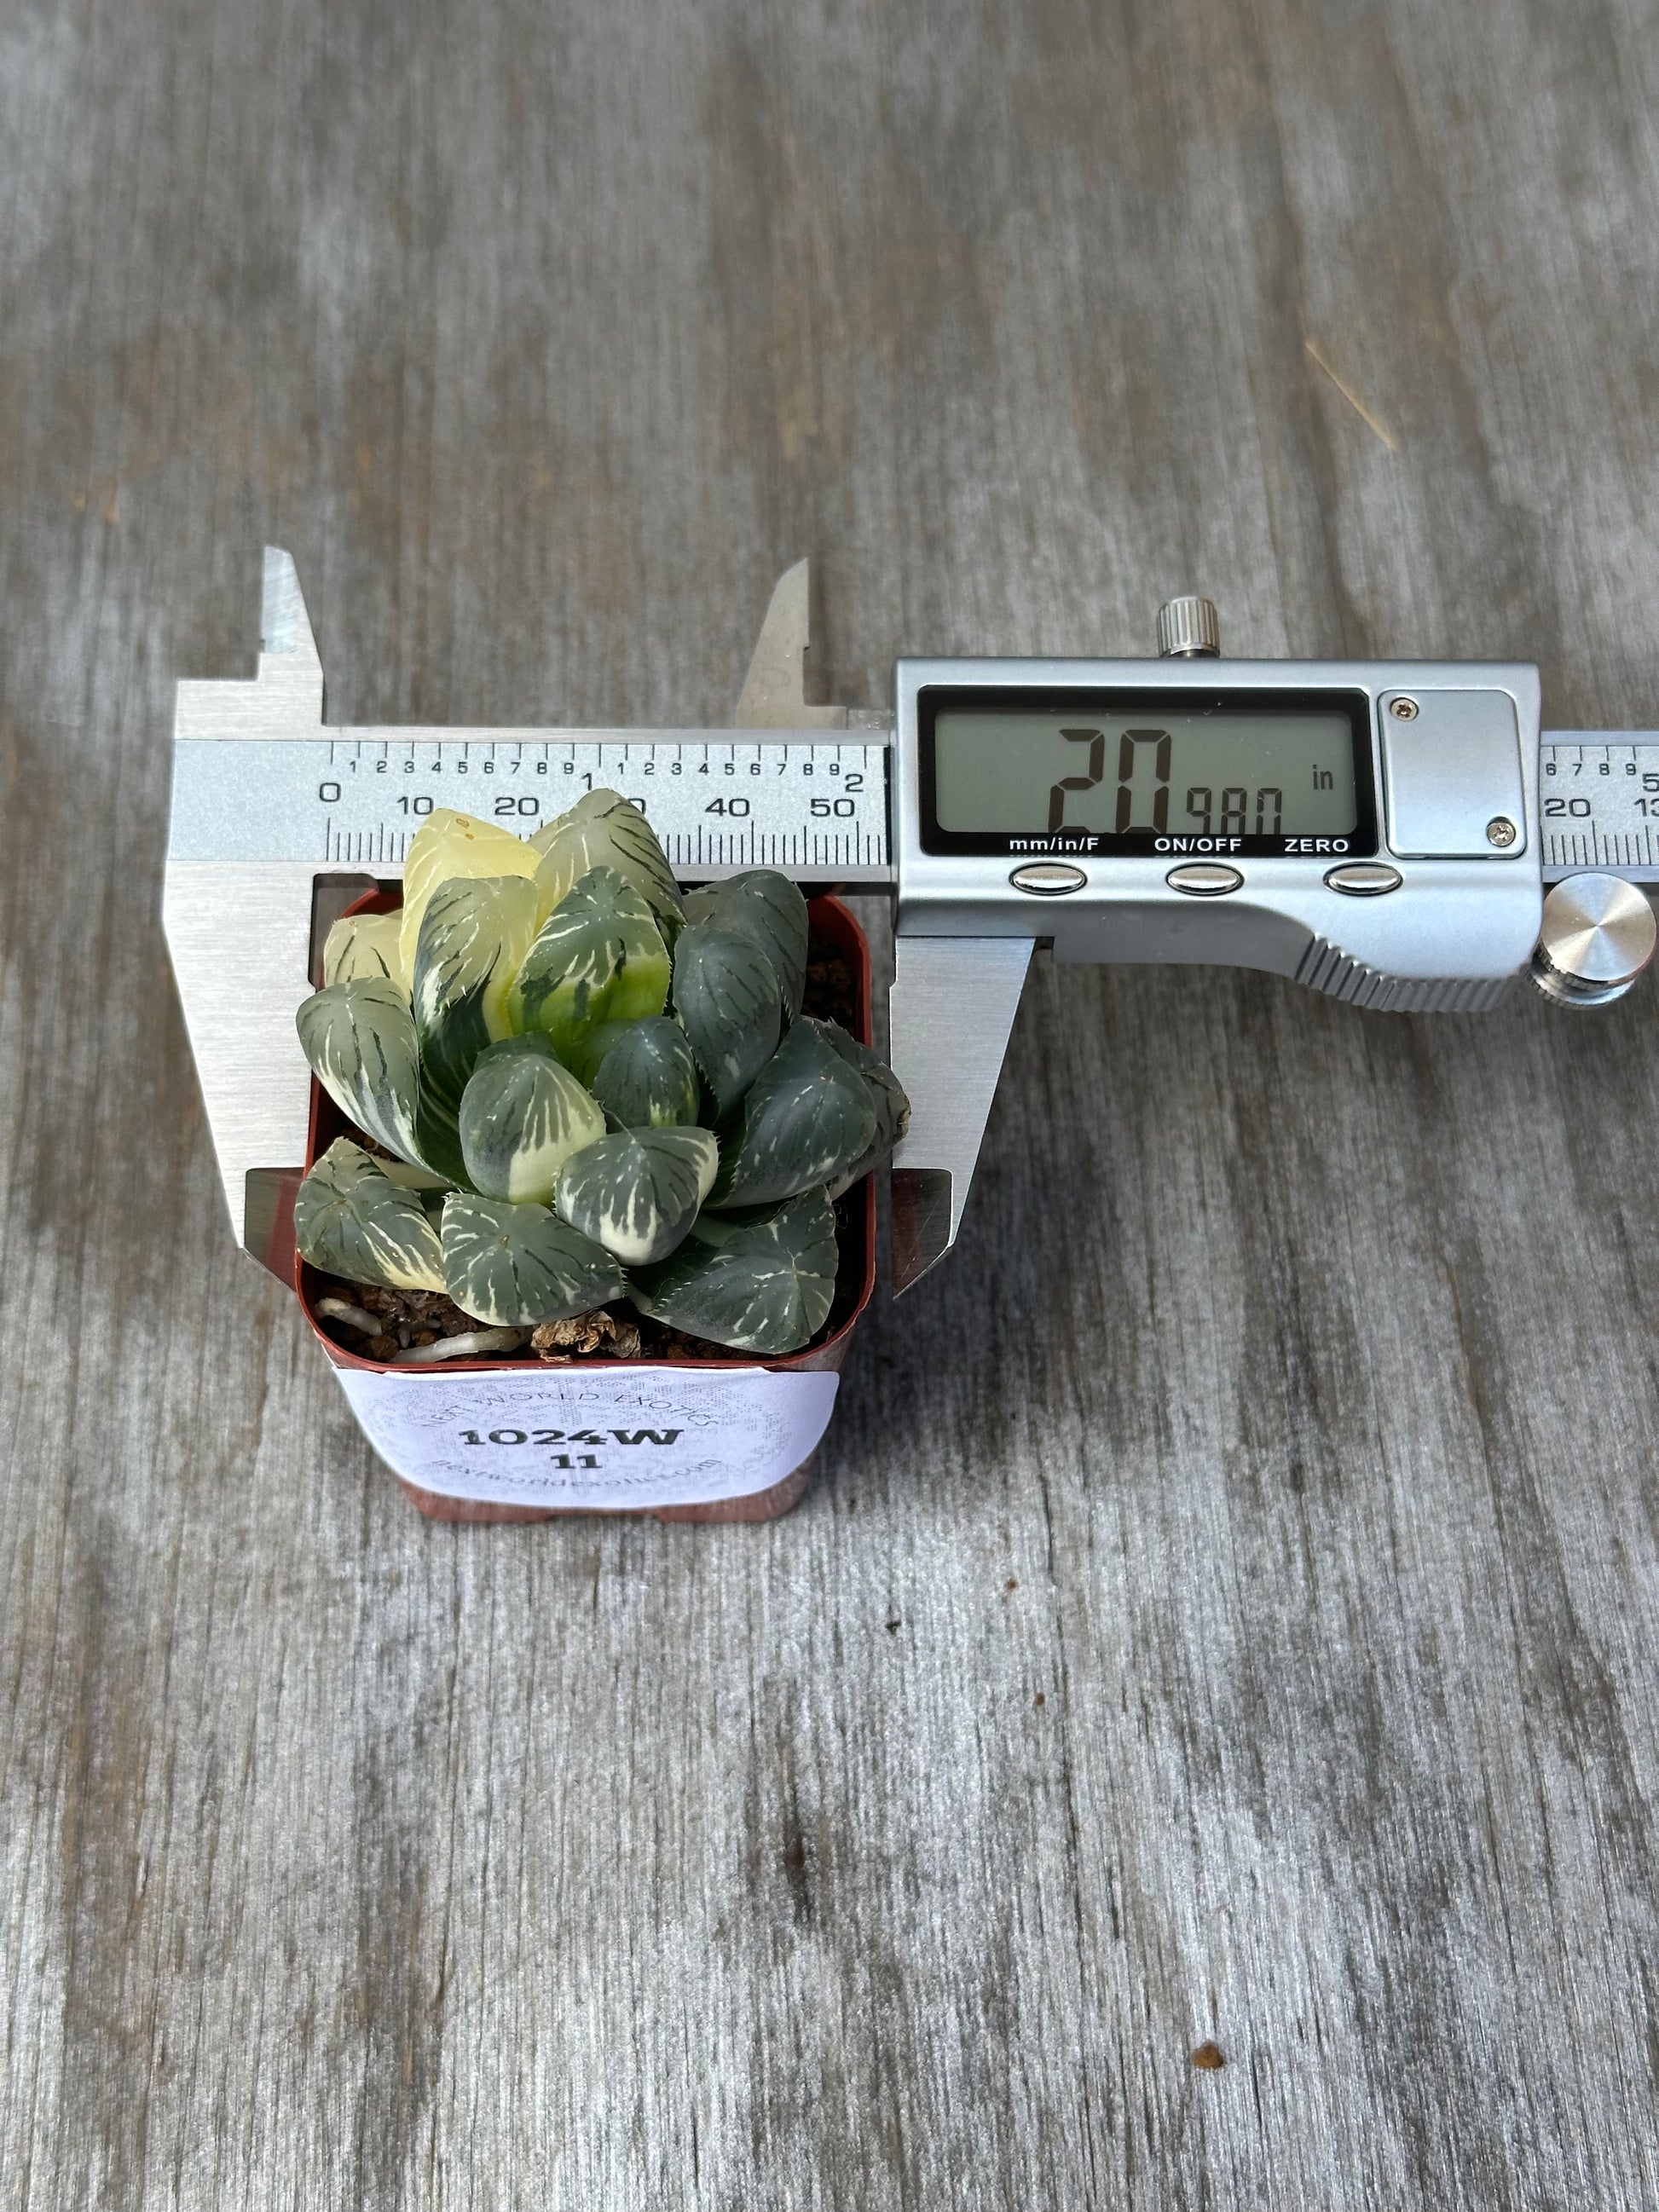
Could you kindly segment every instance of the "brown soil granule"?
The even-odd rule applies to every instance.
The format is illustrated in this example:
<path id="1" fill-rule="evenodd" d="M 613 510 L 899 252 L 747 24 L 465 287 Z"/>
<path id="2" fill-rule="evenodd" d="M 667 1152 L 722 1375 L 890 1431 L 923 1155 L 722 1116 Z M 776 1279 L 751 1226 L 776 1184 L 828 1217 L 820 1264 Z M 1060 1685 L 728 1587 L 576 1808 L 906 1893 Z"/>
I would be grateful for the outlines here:
<path id="1" fill-rule="evenodd" d="M 485 1325 L 465 1314 L 441 1291 L 399 1291 L 325 1278 L 318 1280 L 317 1297 L 337 1297 L 369 1313 L 381 1324 L 380 1334 L 366 1339 L 362 1330 L 336 1316 L 319 1316 L 320 1326 L 345 1349 L 376 1359 L 388 1359 L 398 1350 L 477 1330 Z"/>
<path id="2" fill-rule="evenodd" d="M 730 1347 L 713 1343 L 710 1340 L 693 1336 L 662 1322 L 641 1316 L 638 1321 L 641 1337 L 641 1358 L 649 1360 L 678 1361 L 742 1360 L 745 1355 Z"/>
<path id="3" fill-rule="evenodd" d="M 855 975 L 851 963 L 839 955 L 830 954 L 808 960 L 802 1012 L 814 1018 L 834 1021 L 855 1037 L 858 1034 L 858 999 Z"/>
<path id="4" fill-rule="evenodd" d="M 531 1348 L 544 1360 L 556 1362 L 598 1356 L 634 1360 L 641 1356 L 641 1332 L 637 1324 L 625 1315 L 619 1316 L 600 1308 L 576 1316 L 539 1324 L 530 1337 Z"/>
<path id="5" fill-rule="evenodd" d="M 380 1333 L 372 1337 L 338 1316 L 317 1315 L 319 1324 L 343 1349 L 380 1361 L 391 1360 L 398 1352 L 490 1326 L 466 1314 L 441 1292 L 398 1291 L 319 1277 L 311 1300 L 337 1298 L 362 1309 L 380 1324 Z M 538 1326 L 523 1352 L 493 1357 L 535 1357 L 555 1364 L 583 1358 L 673 1361 L 734 1358 L 730 1351 L 638 1315 L 626 1304 Z"/>

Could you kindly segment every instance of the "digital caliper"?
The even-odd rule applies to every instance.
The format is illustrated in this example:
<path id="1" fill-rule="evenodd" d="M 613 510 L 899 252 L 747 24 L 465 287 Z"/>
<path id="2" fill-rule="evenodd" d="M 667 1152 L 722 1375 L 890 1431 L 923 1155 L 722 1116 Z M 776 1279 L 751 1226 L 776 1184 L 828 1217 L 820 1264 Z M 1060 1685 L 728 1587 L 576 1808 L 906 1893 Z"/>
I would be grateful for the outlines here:
<path id="1" fill-rule="evenodd" d="M 1397 1012 L 1487 1010 L 1526 972 L 1563 1004 L 1600 1004 L 1625 991 L 1654 952 L 1655 916 L 1638 884 L 1659 880 L 1659 732 L 1541 732 L 1539 673 L 1527 663 L 1224 660 L 1209 602 L 1175 599 L 1159 611 L 1158 659 L 900 660 L 893 716 L 806 703 L 807 564 L 789 570 L 775 588 L 731 730 L 342 728 L 325 723 L 322 670 L 291 558 L 266 549 L 261 656 L 253 681 L 180 683 L 163 919 L 234 1224 L 256 1254 L 261 1181 L 301 1161 L 310 1080 L 292 1018 L 309 989 L 319 933 L 357 890 L 400 876 L 406 844 L 434 805 L 454 806 L 528 833 L 592 787 L 614 787 L 643 810 L 683 882 L 775 866 L 802 883 L 891 889 L 896 902 L 890 1058 L 913 1108 L 892 1170 L 894 1287 L 905 1289 L 954 1243 L 1030 959 L 1040 943 L 1065 962 L 1223 963 L 1279 973 L 1358 1006 Z"/>

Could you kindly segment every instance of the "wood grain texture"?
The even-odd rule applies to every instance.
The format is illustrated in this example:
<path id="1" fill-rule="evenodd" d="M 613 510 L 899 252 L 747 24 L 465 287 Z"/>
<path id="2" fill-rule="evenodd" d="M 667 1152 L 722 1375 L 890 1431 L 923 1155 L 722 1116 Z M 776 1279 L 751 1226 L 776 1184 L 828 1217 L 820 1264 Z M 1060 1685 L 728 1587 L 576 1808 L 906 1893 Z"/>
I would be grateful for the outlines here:
<path id="1" fill-rule="evenodd" d="M 156 921 L 173 679 L 252 672 L 260 541 L 296 552 L 341 720 L 716 721 L 729 709 L 773 576 L 805 550 L 820 556 L 836 696 L 878 702 L 896 652 L 1135 650 L 1171 589 L 1211 592 L 1235 650 L 1536 657 L 1558 725 L 1656 719 L 1659 55 L 1643 2 L 970 0 L 957 7 L 666 0 L 652 8 L 173 0 L 123 9 L 17 0 L 1 21 L 0 1021 L 1 2198 L 33 2212 L 70 2207 L 1650 2207 L 1659 2203 L 1653 1132 L 1659 1036 L 1651 989 L 1600 1017 L 1372 1018 L 1255 976 L 1040 969 L 1029 988 L 960 1253 L 861 1338 L 814 1492 L 765 1528 L 430 1528 L 376 1469 L 289 1302 L 231 1248 Z"/>

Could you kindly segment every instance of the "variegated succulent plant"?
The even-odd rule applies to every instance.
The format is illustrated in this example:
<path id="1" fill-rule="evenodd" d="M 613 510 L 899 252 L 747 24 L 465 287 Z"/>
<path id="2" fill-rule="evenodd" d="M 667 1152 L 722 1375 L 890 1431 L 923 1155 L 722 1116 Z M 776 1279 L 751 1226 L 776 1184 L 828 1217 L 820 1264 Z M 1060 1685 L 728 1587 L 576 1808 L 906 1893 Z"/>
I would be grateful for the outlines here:
<path id="1" fill-rule="evenodd" d="M 802 1013 L 809 943 L 806 902 L 787 877 L 760 870 L 682 895 L 645 817 L 616 792 L 600 790 L 526 842 L 494 824 L 444 810 L 428 817 L 406 856 L 402 911 L 343 919 L 325 946 L 325 986 L 299 1008 L 299 1037 L 318 1079 L 374 1149 L 340 1137 L 305 1177 L 294 1213 L 300 1252 L 318 1268 L 359 1284 L 443 1291 L 487 1330 L 526 1329 L 628 1298 L 640 1312 L 721 1346 L 774 1357 L 805 1346 L 829 1317 L 837 1268 L 833 1199 L 882 1160 L 903 1129 L 908 1106 L 890 1071 L 845 1030 Z"/>

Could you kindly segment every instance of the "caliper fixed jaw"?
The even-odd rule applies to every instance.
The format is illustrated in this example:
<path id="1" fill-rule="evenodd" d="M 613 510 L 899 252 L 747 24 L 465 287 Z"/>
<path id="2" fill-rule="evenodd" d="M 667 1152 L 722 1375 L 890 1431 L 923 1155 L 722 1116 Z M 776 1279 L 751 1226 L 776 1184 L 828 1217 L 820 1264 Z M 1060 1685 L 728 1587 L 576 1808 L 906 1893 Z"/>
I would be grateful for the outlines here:
<path id="1" fill-rule="evenodd" d="M 306 862 L 198 857 L 202 842 L 181 815 L 189 801 L 175 781 L 162 902 L 163 924 L 233 1228 L 245 1248 L 286 1280 L 283 1224 L 305 1153 L 310 1075 L 294 1027 L 294 1013 L 309 989 L 314 867 Z M 180 681 L 175 712 L 174 741 L 316 738 L 323 730 L 324 687 L 321 664 L 293 559 L 281 548 L 264 549 L 260 658 L 252 680 Z M 226 921 L 237 917 L 233 952 Z"/>

